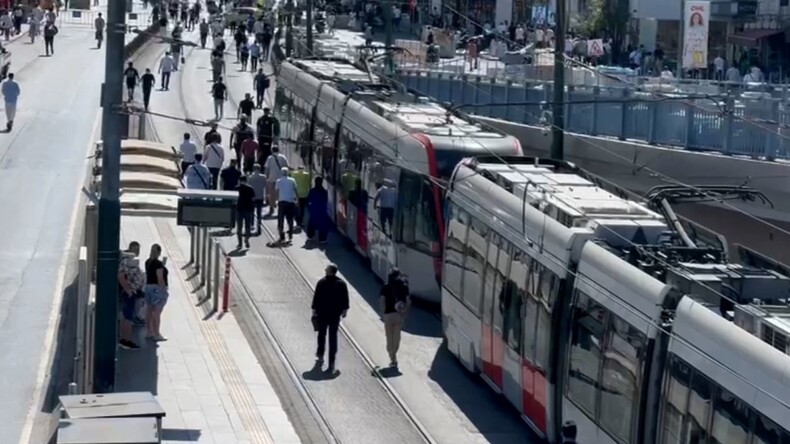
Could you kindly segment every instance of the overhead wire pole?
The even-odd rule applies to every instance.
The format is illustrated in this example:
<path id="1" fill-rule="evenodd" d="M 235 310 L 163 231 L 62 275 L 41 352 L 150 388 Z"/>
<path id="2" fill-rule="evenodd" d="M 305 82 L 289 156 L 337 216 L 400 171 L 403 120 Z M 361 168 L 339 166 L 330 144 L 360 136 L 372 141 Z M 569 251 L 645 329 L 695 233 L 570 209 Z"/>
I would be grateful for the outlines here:
<path id="1" fill-rule="evenodd" d="M 120 108 L 123 102 L 123 82 L 126 5 L 121 1 L 108 1 L 105 79 L 102 88 L 102 172 L 101 191 L 98 208 L 97 279 L 96 309 L 94 332 L 94 392 L 105 393 L 113 392 L 115 387 L 118 314 L 117 316 L 119 251 L 120 235 L 120 173 L 122 120 L 124 116 Z"/>
<path id="2" fill-rule="evenodd" d="M 308 50 L 310 54 L 313 54 L 313 6 L 313 0 L 306 0 L 306 45 Z"/>
<path id="3" fill-rule="evenodd" d="M 387 75 L 392 75 L 394 71 L 392 53 L 393 49 L 393 9 L 392 0 L 383 0 L 382 4 L 383 8 L 383 12 L 385 29 L 385 47 L 386 57 L 385 61 L 386 65 L 386 71 Z"/>
<path id="4" fill-rule="evenodd" d="M 551 158 L 557 160 L 564 160 L 564 114 L 565 70 L 565 60 L 564 49 L 565 45 L 566 13 L 566 0 L 556 0 L 554 44 L 554 89 L 552 109 L 553 121 L 551 154 Z"/>

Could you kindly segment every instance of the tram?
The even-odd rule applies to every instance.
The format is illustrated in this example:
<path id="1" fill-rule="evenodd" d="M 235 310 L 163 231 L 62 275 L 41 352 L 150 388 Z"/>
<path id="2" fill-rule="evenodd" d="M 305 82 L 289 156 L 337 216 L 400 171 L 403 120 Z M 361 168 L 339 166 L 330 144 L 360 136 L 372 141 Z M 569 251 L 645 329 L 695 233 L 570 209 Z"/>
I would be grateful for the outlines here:
<path id="1" fill-rule="evenodd" d="M 786 304 L 790 279 L 776 272 L 727 262 L 724 253 L 705 245 L 686 246 L 660 214 L 601 189 L 571 164 L 536 159 L 479 157 L 463 160 L 456 168 L 447 191 L 447 231 L 441 301 L 443 329 L 449 349 L 469 371 L 477 373 L 512 404 L 535 431 L 550 442 L 558 442 L 562 423 L 571 419 L 577 424 L 580 441 L 604 444 L 633 444 L 790 443 L 790 356 L 730 321 L 731 303 Z"/>
<path id="2" fill-rule="evenodd" d="M 427 99 L 394 88 L 376 76 L 361 70 L 347 60 L 308 58 L 285 61 L 279 67 L 276 91 L 275 114 L 280 121 L 281 133 L 280 147 L 293 165 L 303 165 L 315 176 L 324 176 L 330 198 L 328 213 L 338 230 L 352 242 L 358 252 L 370 261 L 372 270 L 383 280 L 392 267 L 398 267 L 408 275 L 413 296 L 439 303 L 444 232 L 444 187 L 457 163 L 464 157 L 481 154 L 521 156 L 521 146 L 516 138 L 486 129 L 464 116 Z M 376 196 L 383 184 L 396 189 L 397 196 L 394 216 L 390 218 L 382 211 Z"/>

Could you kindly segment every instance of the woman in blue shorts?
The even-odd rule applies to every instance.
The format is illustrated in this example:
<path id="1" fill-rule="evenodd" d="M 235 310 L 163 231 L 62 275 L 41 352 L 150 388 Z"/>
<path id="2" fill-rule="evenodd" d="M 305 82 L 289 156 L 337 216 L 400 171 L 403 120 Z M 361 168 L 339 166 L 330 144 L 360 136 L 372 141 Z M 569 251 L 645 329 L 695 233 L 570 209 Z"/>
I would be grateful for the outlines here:
<path id="1" fill-rule="evenodd" d="M 162 311 L 167 302 L 169 294 L 168 289 L 168 271 L 166 267 L 166 258 L 160 259 L 162 250 L 159 244 L 152 245 L 149 257 L 145 262 L 146 280 L 146 284 L 144 288 L 147 311 L 146 319 L 147 333 L 147 339 L 158 342 L 167 340 L 161 334 L 160 330 L 161 316 Z"/>

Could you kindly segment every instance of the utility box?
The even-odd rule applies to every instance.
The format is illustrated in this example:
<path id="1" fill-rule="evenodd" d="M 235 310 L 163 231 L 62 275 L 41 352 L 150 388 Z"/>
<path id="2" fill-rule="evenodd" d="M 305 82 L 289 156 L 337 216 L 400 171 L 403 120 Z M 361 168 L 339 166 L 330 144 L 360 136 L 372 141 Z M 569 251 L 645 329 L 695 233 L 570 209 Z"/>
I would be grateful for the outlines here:
<path id="1" fill-rule="evenodd" d="M 232 229 L 235 225 L 236 219 L 236 204 L 238 197 L 238 193 L 233 191 L 199 190 L 179 189 L 177 193 L 178 199 L 177 222 L 179 226 L 226 228 Z"/>
<path id="2" fill-rule="evenodd" d="M 155 418 L 97 418 L 95 419 L 65 419 L 60 421 L 58 427 L 57 444 L 157 444 L 161 443 L 160 433 Z"/>

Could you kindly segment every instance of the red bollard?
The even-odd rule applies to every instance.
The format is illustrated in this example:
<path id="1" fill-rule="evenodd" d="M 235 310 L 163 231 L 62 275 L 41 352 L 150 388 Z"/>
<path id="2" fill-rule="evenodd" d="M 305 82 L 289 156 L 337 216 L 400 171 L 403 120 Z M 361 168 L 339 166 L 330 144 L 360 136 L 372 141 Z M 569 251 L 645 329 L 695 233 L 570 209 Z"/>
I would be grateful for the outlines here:
<path id="1" fill-rule="evenodd" d="M 231 261 L 231 257 L 226 257 L 225 270 L 225 275 L 223 293 L 223 297 L 222 308 L 223 312 L 227 312 L 229 305 L 229 287 L 230 279 Z"/>

